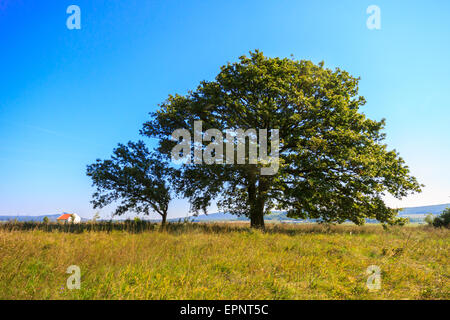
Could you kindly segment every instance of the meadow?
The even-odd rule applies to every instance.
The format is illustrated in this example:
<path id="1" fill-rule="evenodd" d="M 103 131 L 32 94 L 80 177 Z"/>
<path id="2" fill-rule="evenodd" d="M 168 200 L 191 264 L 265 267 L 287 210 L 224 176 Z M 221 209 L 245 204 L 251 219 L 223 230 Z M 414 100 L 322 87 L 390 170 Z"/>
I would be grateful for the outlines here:
<path id="1" fill-rule="evenodd" d="M 379 225 L 356 226 L 352 225 L 328 226 L 312 224 L 293 225 L 283 224 L 267 224 L 266 232 L 251 230 L 246 223 L 171 223 L 162 232 L 156 223 L 85 223 L 78 225 L 65 225 L 34 223 L 0 223 L 0 299 L 450 299 L 449 276 L 450 230 L 421 226 L 390 227 L 386 230 Z M 370 291 L 366 285 L 367 277 L 366 270 L 372 264 L 381 268 L 381 289 Z M 75 264 L 81 268 L 81 289 L 68 290 L 66 268 Z"/>

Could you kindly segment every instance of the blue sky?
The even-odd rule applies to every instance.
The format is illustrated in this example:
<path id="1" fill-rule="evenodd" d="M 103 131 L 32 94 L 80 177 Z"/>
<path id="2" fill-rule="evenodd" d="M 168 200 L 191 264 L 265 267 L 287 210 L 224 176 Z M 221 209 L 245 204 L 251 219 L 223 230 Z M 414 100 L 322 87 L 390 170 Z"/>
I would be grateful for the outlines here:
<path id="1" fill-rule="evenodd" d="M 93 190 L 84 169 L 97 158 L 107 158 L 117 143 L 140 139 L 138 132 L 150 112 L 171 93 L 183 94 L 204 79 L 213 79 L 221 65 L 257 48 L 269 56 L 287 57 L 292 53 L 296 59 L 309 59 L 316 63 L 323 60 L 328 68 L 340 67 L 361 78 L 360 92 L 368 101 L 362 112 L 375 119 L 387 118 L 386 134 L 389 147 L 398 150 L 420 182 L 427 185 L 423 193 L 401 200 L 385 199 L 392 207 L 450 203 L 449 145 L 450 87 L 450 22 L 448 18 L 450 2 L 446 1 L 244 1 L 83 1 L 79 0 L 63 1 L 0 0 L 0 214 L 49 214 L 63 211 L 76 212 L 88 218 L 94 214 L 89 201 Z M 81 30 L 70 30 L 66 28 L 67 6 L 75 4 L 81 8 Z M 368 30 L 366 9 L 371 3 L 381 8 L 381 30 Z M 175 201 L 171 208 L 170 217 L 187 216 L 186 202 Z M 111 209 L 101 210 L 102 217 L 109 217 Z"/>

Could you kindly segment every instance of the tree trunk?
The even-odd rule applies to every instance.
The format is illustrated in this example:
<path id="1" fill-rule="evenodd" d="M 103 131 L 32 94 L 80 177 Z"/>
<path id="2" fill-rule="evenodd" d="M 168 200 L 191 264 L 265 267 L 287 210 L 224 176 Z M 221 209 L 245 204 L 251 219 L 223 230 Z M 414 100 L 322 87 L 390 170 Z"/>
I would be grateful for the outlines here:
<path id="1" fill-rule="evenodd" d="M 264 202 L 265 197 L 261 196 L 260 192 L 261 190 L 257 190 L 256 185 L 256 179 L 251 179 L 248 186 L 248 194 L 250 210 L 250 224 L 251 228 L 260 229 L 265 230 L 264 217 L 264 208 L 265 200 Z M 261 187 L 262 186 L 258 186 L 258 189 Z"/>
<path id="2" fill-rule="evenodd" d="M 163 213 L 165 214 L 162 214 L 162 217 L 161 230 L 165 229 L 166 223 L 167 213 Z"/>
<path id="3" fill-rule="evenodd" d="M 259 208 L 261 207 L 257 205 L 256 206 L 251 212 L 250 217 L 250 224 L 251 228 L 260 229 L 264 230 L 265 229 L 264 218 L 264 213 L 263 208 Z"/>

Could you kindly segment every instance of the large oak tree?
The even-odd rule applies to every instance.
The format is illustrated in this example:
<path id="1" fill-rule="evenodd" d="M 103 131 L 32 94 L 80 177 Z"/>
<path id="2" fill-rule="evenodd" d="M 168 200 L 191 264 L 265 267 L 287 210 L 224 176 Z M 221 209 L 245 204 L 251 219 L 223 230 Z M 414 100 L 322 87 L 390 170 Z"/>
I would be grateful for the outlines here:
<path id="1" fill-rule="evenodd" d="M 203 129 L 216 128 L 222 131 L 241 129 L 279 129 L 280 141 L 280 164 L 278 172 L 273 175 L 261 175 L 262 161 L 255 164 L 183 164 L 178 171 L 177 190 L 190 200 L 193 212 L 205 211 L 213 200 L 218 200 L 219 207 L 224 211 L 249 217 L 252 227 L 264 228 L 264 215 L 275 209 L 288 211 L 288 217 L 317 219 L 324 222 L 342 222 L 349 220 L 362 225 L 367 217 L 384 223 L 393 224 L 399 222 L 396 210 L 391 209 L 382 201 L 382 196 L 388 193 L 399 199 L 412 192 L 420 192 L 421 185 L 411 175 L 404 161 L 395 150 L 389 150 L 383 142 L 385 135 L 382 131 L 386 122 L 368 119 L 360 110 L 366 100 L 358 94 L 358 79 L 341 69 L 332 70 L 325 68 L 323 63 L 315 64 L 309 61 L 265 57 L 262 52 L 254 51 L 248 56 L 241 56 L 238 62 L 223 66 L 214 81 L 202 81 L 197 88 L 186 95 L 170 95 L 148 122 L 144 123 L 141 133 L 149 137 L 159 139 L 159 152 L 169 159 L 175 143 L 170 136 L 177 129 L 186 129 L 193 133 L 193 121 L 203 121 Z"/>

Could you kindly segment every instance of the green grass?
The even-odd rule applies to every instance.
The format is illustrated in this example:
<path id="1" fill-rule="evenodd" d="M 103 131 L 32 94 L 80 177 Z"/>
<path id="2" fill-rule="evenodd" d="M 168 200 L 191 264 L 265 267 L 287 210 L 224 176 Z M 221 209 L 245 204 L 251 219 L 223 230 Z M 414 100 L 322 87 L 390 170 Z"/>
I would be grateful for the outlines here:
<path id="1" fill-rule="evenodd" d="M 137 229 L 113 228 L 102 230 L 84 225 L 71 230 L 56 226 L 49 228 L 35 223 L 34 228 L 17 223 L 14 228 L 0 225 L 0 299 L 446 299 L 450 298 L 449 274 L 450 230 L 420 226 L 394 227 L 387 230 L 375 225 L 361 227 L 346 225 L 329 227 L 313 225 L 268 225 L 266 233 L 250 230 L 245 223 L 223 224 L 172 224 L 163 232 L 157 231 L 158 226 L 152 225 Z M 381 269 L 381 290 L 368 291 L 366 270 L 369 265 L 378 265 Z M 78 265 L 81 269 L 81 290 L 68 290 L 66 268 L 71 265 Z"/>

